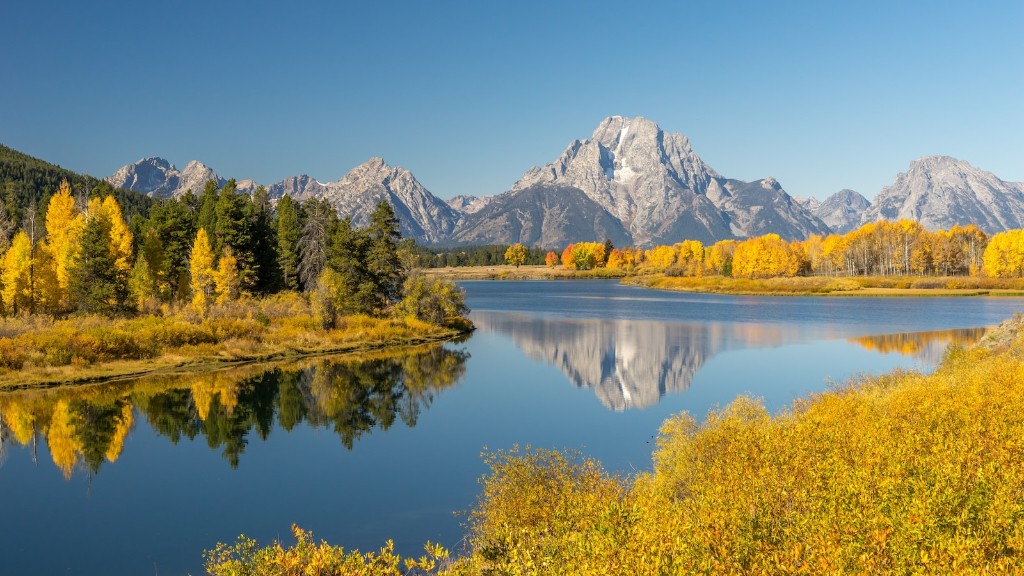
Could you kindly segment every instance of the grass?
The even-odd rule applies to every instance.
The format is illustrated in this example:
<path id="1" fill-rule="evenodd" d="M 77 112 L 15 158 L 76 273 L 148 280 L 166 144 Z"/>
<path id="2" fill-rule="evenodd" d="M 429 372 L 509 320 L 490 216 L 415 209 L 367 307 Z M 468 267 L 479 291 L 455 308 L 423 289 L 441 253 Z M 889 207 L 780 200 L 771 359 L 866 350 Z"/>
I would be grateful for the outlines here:
<path id="1" fill-rule="evenodd" d="M 53 385 L 142 375 L 153 372 L 290 358 L 306 355 L 346 352 L 394 346 L 405 346 L 451 338 L 466 331 L 470 326 L 440 327 L 411 318 L 374 318 L 366 316 L 345 317 L 334 330 L 322 330 L 314 321 L 307 300 L 294 292 L 261 299 L 247 299 L 212 308 L 204 318 L 189 309 L 115 320 L 97 316 L 79 316 L 58 320 L 41 317 L 0 319 L 0 388 Z"/>
<path id="2" fill-rule="evenodd" d="M 461 280 L 548 280 L 571 279 L 615 279 L 622 278 L 626 275 L 624 271 L 599 268 L 588 270 L 567 269 L 560 265 L 552 268 L 544 265 L 526 265 L 518 267 L 506 265 L 474 266 L 437 268 L 423 269 L 423 273 L 428 276 L 445 278 L 456 281 Z"/>
<path id="3" fill-rule="evenodd" d="M 678 291 L 746 295 L 800 296 L 808 295 L 861 296 L 1024 296 L 1024 280 L 979 277 L 782 277 L 759 279 L 736 278 L 717 276 L 695 277 L 680 277 L 653 274 L 623 278 L 622 283 L 656 289 Z"/>

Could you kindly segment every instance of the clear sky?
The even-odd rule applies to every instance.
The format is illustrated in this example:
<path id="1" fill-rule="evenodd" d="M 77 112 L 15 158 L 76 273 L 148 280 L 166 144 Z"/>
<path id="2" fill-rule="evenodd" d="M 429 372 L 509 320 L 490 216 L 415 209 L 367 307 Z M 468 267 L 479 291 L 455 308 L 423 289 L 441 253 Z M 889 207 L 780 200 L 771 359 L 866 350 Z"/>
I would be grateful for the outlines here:
<path id="1" fill-rule="evenodd" d="M 325 2 L 181 1 L 169 3 L 35 0 L 6 2 L 0 39 L 0 143 L 80 172 L 103 177 L 144 156 L 162 156 L 181 168 L 190 159 L 202 160 L 221 175 L 269 183 L 304 172 L 322 181 L 333 180 L 374 155 L 409 169 L 436 196 L 496 194 L 508 189 L 529 167 L 552 162 L 573 139 L 589 137 L 600 120 L 609 115 L 645 116 L 667 130 L 688 135 L 696 153 L 723 175 L 748 181 L 774 175 L 791 194 L 822 197 L 848 187 L 872 198 L 917 156 L 940 154 L 959 157 L 1008 181 L 1024 181 L 1024 2 L 872 1 L 715 1 L 639 2 L 486 0 Z"/>

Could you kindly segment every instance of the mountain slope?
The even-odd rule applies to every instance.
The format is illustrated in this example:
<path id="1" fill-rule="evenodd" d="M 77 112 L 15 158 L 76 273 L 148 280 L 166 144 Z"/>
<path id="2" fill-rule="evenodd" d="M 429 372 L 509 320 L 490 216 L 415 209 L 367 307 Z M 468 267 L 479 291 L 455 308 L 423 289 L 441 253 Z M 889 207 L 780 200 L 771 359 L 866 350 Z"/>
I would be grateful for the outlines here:
<path id="1" fill-rule="evenodd" d="M 62 180 L 67 179 L 75 193 L 87 193 L 101 184 L 101 180 L 88 175 L 79 174 L 5 146 L 0 145 L 0 202 L 6 205 L 14 220 L 20 222 L 29 206 L 34 203 L 39 210 L 44 208 Z M 148 216 L 153 201 L 149 198 L 115 186 L 113 192 L 121 206 L 125 217 L 130 221 L 133 215 Z"/>
<path id="2" fill-rule="evenodd" d="M 618 220 L 577 188 L 538 184 L 529 187 L 510 191 L 495 197 L 479 211 L 464 216 L 453 236 L 453 242 L 467 244 L 510 244 L 518 242 L 531 246 L 559 249 L 571 242 L 611 240 L 618 247 L 632 244 L 629 233 Z"/>
<path id="3" fill-rule="evenodd" d="M 928 156 L 912 161 L 907 171 L 897 175 L 893 184 L 884 188 L 863 215 L 862 223 L 882 220 L 909 219 L 918 221 L 929 230 L 948 229 L 956 225 L 976 224 L 988 234 L 1024 226 L 1024 183 L 1005 182 L 991 173 L 976 168 L 965 161 L 945 156 Z"/>

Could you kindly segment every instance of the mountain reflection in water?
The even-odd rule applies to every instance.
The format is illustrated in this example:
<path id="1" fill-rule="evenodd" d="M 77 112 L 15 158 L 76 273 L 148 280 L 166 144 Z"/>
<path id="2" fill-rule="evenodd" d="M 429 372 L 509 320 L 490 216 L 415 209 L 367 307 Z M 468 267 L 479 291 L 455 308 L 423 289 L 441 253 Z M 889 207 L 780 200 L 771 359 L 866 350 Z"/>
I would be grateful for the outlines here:
<path id="1" fill-rule="evenodd" d="M 616 411 L 653 406 L 667 393 L 676 393 L 686 391 L 703 365 L 715 355 L 732 350 L 775 347 L 804 342 L 811 338 L 837 339 L 844 338 L 867 349 L 885 353 L 896 352 L 933 363 L 938 361 L 948 344 L 969 344 L 978 341 L 987 329 L 981 328 L 856 337 L 851 338 L 841 330 L 817 327 L 803 327 L 795 324 L 725 323 L 676 323 L 651 320 L 572 319 L 503 312 L 474 311 L 472 318 L 478 330 L 506 335 L 530 358 L 555 366 L 577 387 L 591 389 L 605 407 Z"/>
<path id="2" fill-rule="evenodd" d="M 265 441 L 277 424 L 287 432 L 300 423 L 332 430 L 350 451 L 357 439 L 376 428 L 387 430 L 399 419 L 407 426 L 414 427 L 420 411 L 430 406 L 436 392 L 455 385 L 464 375 L 467 352 L 437 345 L 389 356 L 355 360 L 322 359 L 268 369 L 264 364 L 216 372 L 148 378 L 129 383 L 121 382 L 94 386 L 13 392 L 0 395 L 0 451 L 6 441 L 34 447 L 43 439 L 55 464 L 67 479 L 78 466 L 96 475 L 105 461 L 116 461 L 137 418 L 144 418 L 157 433 L 176 444 L 183 438 L 204 437 L 211 448 L 220 449 L 231 467 L 237 467 L 252 432 Z"/>

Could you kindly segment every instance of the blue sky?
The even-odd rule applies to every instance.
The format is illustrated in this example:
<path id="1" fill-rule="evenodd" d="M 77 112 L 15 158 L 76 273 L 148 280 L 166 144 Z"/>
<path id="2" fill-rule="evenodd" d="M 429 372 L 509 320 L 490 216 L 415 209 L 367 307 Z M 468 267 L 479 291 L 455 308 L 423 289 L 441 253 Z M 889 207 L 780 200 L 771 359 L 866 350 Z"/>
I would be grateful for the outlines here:
<path id="1" fill-rule="evenodd" d="M 611 115 L 643 116 L 689 137 L 695 151 L 723 175 L 748 181 L 774 175 L 791 194 L 822 197 L 849 187 L 871 198 L 915 157 L 940 153 L 961 158 L 1008 181 L 1024 181 L 1024 2 L 735 2 L 727 1 L 651 2 L 414 1 L 402 2 L 12 2 L 4 7 L 5 30 L 0 35 L 0 143 L 78 171 L 102 177 L 143 156 L 162 156 L 179 166 L 198 158 L 225 177 L 252 178 L 266 184 L 303 172 L 323 181 L 333 180 L 374 155 L 409 169 L 438 197 L 506 191 L 529 167 L 553 161 L 573 139 L 588 137 L 602 118 Z"/>

